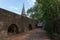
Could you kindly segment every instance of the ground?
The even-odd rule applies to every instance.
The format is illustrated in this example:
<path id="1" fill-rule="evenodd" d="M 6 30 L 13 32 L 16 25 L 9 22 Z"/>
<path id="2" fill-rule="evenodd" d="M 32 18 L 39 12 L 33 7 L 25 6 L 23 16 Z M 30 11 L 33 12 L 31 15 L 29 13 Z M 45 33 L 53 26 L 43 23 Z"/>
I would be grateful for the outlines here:
<path id="1" fill-rule="evenodd" d="M 35 29 L 34 29 L 30 31 L 25 33 L 17 34 L 13 36 L 8 37 L 8 39 L 6 40 L 50 40 L 46 32 L 46 31 L 43 30 L 39 28 Z"/>

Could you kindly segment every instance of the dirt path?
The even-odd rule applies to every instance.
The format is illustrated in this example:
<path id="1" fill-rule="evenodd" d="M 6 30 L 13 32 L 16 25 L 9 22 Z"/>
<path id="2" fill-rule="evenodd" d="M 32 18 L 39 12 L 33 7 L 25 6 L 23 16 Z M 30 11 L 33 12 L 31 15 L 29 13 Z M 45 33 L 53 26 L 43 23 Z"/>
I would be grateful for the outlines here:
<path id="1" fill-rule="evenodd" d="M 44 30 L 37 28 L 39 29 L 35 29 L 28 32 L 27 33 L 19 34 L 9 37 L 7 40 L 50 40 L 47 35 L 47 34 Z"/>

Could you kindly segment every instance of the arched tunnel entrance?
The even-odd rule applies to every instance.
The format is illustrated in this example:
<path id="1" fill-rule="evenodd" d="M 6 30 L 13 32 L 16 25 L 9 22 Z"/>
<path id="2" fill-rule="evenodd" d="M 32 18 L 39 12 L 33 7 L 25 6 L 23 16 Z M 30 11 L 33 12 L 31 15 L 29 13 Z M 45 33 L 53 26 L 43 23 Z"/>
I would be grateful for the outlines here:
<path id="1" fill-rule="evenodd" d="M 29 30 L 32 30 L 32 26 L 33 25 L 29 24 Z"/>
<path id="2" fill-rule="evenodd" d="M 8 28 L 8 33 L 18 33 L 18 28 L 16 24 L 11 24 Z"/>

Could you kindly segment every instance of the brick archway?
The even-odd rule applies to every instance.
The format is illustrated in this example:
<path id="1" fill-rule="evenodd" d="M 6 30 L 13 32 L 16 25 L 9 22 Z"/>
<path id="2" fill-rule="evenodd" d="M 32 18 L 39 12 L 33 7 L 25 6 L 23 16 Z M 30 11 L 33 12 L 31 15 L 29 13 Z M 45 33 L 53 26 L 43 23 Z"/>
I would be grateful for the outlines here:
<path id="1" fill-rule="evenodd" d="M 8 33 L 18 33 L 18 28 L 16 24 L 11 24 L 8 28 Z"/>
<path id="2" fill-rule="evenodd" d="M 29 24 L 29 30 L 32 30 L 32 26 L 33 25 Z"/>

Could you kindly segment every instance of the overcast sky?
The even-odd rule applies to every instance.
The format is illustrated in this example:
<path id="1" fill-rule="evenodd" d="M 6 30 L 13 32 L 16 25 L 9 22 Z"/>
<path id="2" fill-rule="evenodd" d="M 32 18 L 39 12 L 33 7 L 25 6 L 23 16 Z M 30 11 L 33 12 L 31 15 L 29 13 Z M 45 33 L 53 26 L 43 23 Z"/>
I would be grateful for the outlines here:
<path id="1" fill-rule="evenodd" d="M 26 10 L 34 5 L 35 0 L 0 0 L 0 8 L 3 8 L 10 11 L 14 12 L 18 14 L 20 14 L 23 6 L 23 2 L 25 6 L 25 10 Z"/>

